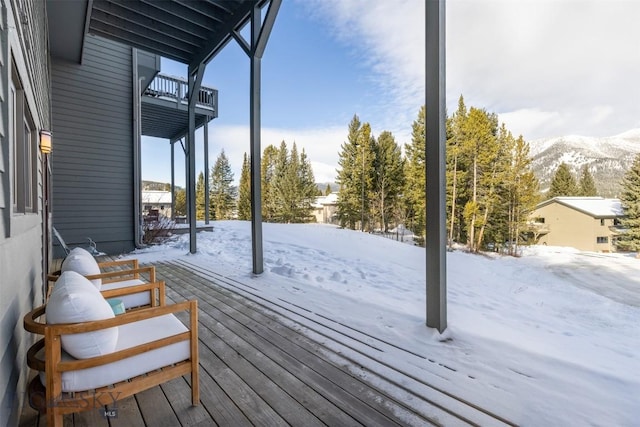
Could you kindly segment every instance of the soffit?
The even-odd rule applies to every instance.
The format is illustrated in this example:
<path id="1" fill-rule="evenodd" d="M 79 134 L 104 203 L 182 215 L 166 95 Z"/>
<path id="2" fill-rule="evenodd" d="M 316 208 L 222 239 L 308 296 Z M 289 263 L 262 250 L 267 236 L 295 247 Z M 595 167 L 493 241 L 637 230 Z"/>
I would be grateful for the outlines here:
<path id="1" fill-rule="evenodd" d="M 231 39 L 233 30 L 239 30 L 248 22 L 252 8 L 256 5 L 261 6 L 269 0 L 93 0 L 87 32 L 109 39 L 195 67 L 212 59 Z"/>
<path id="2" fill-rule="evenodd" d="M 232 38 L 233 31 L 239 31 L 249 20 L 253 6 L 263 7 L 270 0 L 81 0 L 73 2 L 48 0 L 47 4 L 50 30 L 52 55 L 79 61 L 77 43 L 82 43 L 84 34 L 89 33 L 122 43 L 145 51 L 189 65 L 194 68 L 200 64 L 209 62 Z M 67 49 L 73 45 L 73 50 Z"/>

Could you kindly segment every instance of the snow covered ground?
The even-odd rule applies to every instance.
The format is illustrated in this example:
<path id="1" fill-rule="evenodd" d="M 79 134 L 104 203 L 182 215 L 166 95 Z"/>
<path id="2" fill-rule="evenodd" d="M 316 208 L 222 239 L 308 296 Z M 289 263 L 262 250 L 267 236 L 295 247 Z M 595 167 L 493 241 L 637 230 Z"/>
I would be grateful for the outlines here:
<path id="1" fill-rule="evenodd" d="M 250 223 L 241 221 L 213 222 L 214 232 L 198 232 L 198 254 L 188 255 L 188 235 L 179 236 L 164 244 L 131 253 L 145 263 L 173 259 L 185 259 L 261 289 L 266 297 L 284 299 L 344 323 L 436 362 L 417 363 L 415 358 L 407 359 L 406 370 L 412 374 L 431 378 L 450 391 L 519 424 L 539 426 L 559 425 L 640 426 L 640 260 L 628 255 L 579 252 L 570 248 L 540 247 L 525 248 L 521 258 L 473 255 L 458 251 L 447 253 L 448 327 L 443 336 L 425 327 L 425 249 L 377 236 L 323 225 L 263 224 L 265 273 L 257 277 L 252 275 Z M 386 355 L 401 363 L 408 352 Z M 452 368 L 443 376 L 442 363 Z"/>

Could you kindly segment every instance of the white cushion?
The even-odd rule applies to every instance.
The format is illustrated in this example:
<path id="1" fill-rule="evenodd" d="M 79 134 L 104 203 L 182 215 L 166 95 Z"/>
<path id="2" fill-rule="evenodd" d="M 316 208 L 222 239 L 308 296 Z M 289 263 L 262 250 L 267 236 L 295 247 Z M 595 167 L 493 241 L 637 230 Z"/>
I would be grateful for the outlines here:
<path id="1" fill-rule="evenodd" d="M 116 297 L 121 300 L 127 309 L 151 304 L 150 291 L 145 291 Z M 144 281 L 137 279 L 129 279 L 131 280 L 126 280 L 102 284 L 101 291 L 117 289 L 135 285 L 144 284 Z"/>
<path id="2" fill-rule="evenodd" d="M 109 385 L 153 371 L 162 367 L 190 359 L 190 344 L 188 340 L 176 343 L 108 364 L 91 368 L 73 371 L 62 372 L 62 392 L 69 392 L 89 390 Z M 170 314 L 137 322 L 121 325 L 115 350 L 118 351 L 184 332 L 188 330 L 174 315 Z M 66 361 L 74 359 L 70 356 L 63 353 L 62 360 Z M 44 348 L 37 357 L 44 358 Z M 41 381 L 46 385 L 45 376 L 41 374 Z"/>
<path id="3" fill-rule="evenodd" d="M 62 272 L 69 271 L 74 271 L 84 276 L 95 275 L 100 274 L 101 272 L 97 262 L 91 254 L 82 248 L 74 248 L 65 259 L 62 264 L 61 269 Z M 99 291 L 102 283 L 101 279 L 94 279 L 91 282 Z"/>
<path id="4" fill-rule="evenodd" d="M 95 287 L 91 285 L 85 277 L 73 271 L 65 271 L 60 276 L 52 292 L 46 307 L 46 318 L 48 324 L 74 323 L 107 319 L 115 317 L 109 304 Z M 74 357 L 80 359 L 93 357 L 113 352 L 118 338 L 118 328 L 114 327 L 97 331 L 75 334 L 63 335 L 61 341 L 63 349 Z"/>

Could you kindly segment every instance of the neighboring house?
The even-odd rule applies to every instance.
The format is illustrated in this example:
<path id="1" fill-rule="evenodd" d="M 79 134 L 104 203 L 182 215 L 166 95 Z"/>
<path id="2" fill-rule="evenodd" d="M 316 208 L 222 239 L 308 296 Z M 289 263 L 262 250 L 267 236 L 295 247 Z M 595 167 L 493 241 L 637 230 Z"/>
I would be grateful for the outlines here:
<path id="1" fill-rule="evenodd" d="M 556 246 L 567 246 L 586 251 L 605 252 L 615 251 L 615 240 L 619 230 L 618 225 L 623 213 L 620 201 L 616 199 L 607 199 L 600 197 L 555 197 L 539 204 L 531 214 L 532 224 L 543 230 L 537 243 Z"/>
<path id="2" fill-rule="evenodd" d="M 169 218 L 171 217 L 172 196 L 170 191 L 142 191 L 142 203 L 144 212 L 157 211 L 162 216 Z"/>
<path id="3" fill-rule="evenodd" d="M 326 196 L 318 196 L 312 206 L 313 210 L 312 213 L 317 223 L 322 223 L 333 224 L 337 222 L 337 212 L 338 192 L 333 192 Z"/>

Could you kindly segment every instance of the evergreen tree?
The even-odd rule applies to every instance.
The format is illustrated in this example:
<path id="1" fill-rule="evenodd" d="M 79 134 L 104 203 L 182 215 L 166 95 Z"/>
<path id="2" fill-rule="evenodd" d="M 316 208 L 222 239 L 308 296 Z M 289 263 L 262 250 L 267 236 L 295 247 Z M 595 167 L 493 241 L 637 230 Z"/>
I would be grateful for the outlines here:
<path id="1" fill-rule="evenodd" d="M 297 210 L 297 216 L 296 221 L 307 222 L 311 219 L 312 203 L 314 202 L 316 197 L 322 194 L 319 190 L 315 182 L 315 178 L 310 161 L 303 147 L 300 157 L 300 168 L 298 172 L 299 178 L 299 183 L 300 203 Z"/>
<path id="2" fill-rule="evenodd" d="M 288 173 L 289 169 L 289 151 L 284 140 L 281 142 L 274 159 L 274 170 L 270 185 L 272 201 L 274 210 L 272 220 L 276 222 L 290 222 L 285 213 L 289 210 L 286 205 L 286 201 L 289 197 L 290 185 Z M 298 161 L 296 152 L 296 162 Z"/>
<path id="3" fill-rule="evenodd" d="M 273 180 L 270 185 L 274 199 L 275 210 L 273 220 L 278 222 L 291 223 L 308 222 L 311 216 L 311 205 L 318 192 L 310 162 L 304 150 L 299 155 L 296 143 L 289 152 L 283 140 L 277 155 Z"/>
<path id="4" fill-rule="evenodd" d="M 548 198 L 574 196 L 578 195 L 578 188 L 574 177 L 568 165 L 562 162 L 558 167 L 552 179 L 548 194 Z"/>
<path id="5" fill-rule="evenodd" d="M 374 146 L 374 171 L 373 194 L 371 201 L 380 229 L 385 232 L 388 231 L 389 223 L 397 209 L 400 196 L 402 192 L 404 184 L 404 171 L 401 150 L 391 133 L 387 131 L 383 131 L 378 138 Z"/>
<path id="6" fill-rule="evenodd" d="M 175 198 L 174 203 L 174 209 L 173 216 L 186 216 L 186 190 L 182 188 L 176 188 L 174 194 Z"/>
<path id="7" fill-rule="evenodd" d="M 466 195 L 465 188 L 459 184 L 466 182 L 466 169 L 464 163 L 464 158 L 460 155 L 465 139 L 465 129 L 467 117 L 467 110 L 462 94 L 458 102 L 458 108 L 451 118 L 447 120 L 446 174 L 447 197 L 448 235 L 448 240 L 450 247 L 454 241 L 461 241 L 463 228 L 460 226 L 463 224 L 462 209 L 458 209 L 458 205 L 466 203 Z"/>
<path id="8" fill-rule="evenodd" d="M 509 255 L 516 255 L 519 242 L 519 238 L 522 232 L 526 231 L 529 215 L 535 208 L 538 202 L 539 187 L 538 182 L 531 168 L 531 160 L 529 149 L 529 144 L 525 142 L 521 134 L 514 142 L 510 151 L 510 159 L 505 188 L 506 190 L 506 206 L 508 207 L 507 226 L 507 241 L 511 243 L 507 247 Z"/>
<path id="9" fill-rule="evenodd" d="M 272 187 L 276 175 L 276 162 L 279 152 L 278 148 L 273 145 L 268 145 L 263 151 L 261 166 L 262 212 L 263 220 L 267 222 L 274 221 L 276 209 L 274 191 Z"/>
<path id="10" fill-rule="evenodd" d="M 213 219 L 217 220 L 232 219 L 235 208 L 235 203 L 237 194 L 237 190 L 233 185 L 233 174 L 227 157 L 223 149 L 215 162 L 211 171 L 210 186 L 210 190 L 212 207 Z"/>
<path id="11" fill-rule="evenodd" d="M 624 215 L 620 223 L 625 230 L 619 236 L 617 242 L 617 246 L 620 250 L 627 251 L 640 251 L 640 154 L 638 154 L 634 160 L 631 167 L 625 174 L 622 181 L 622 191 L 620 199 Z"/>
<path id="12" fill-rule="evenodd" d="M 342 144 L 339 156 L 336 182 L 339 186 L 337 209 L 337 215 L 340 225 L 351 229 L 355 229 L 357 224 L 361 219 L 361 193 L 359 184 L 361 167 L 358 167 L 358 155 L 359 147 L 358 143 L 362 125 L 357 115 L 354 115 L 348 126 L 348 136 L 347 141 Z"/>
<path id="13" fill-rule="evenodd" d="M 276 175 L 277 179 L 274 184 L 276 191 L 277 208 L 276 215 L 277 222 L 289 223 L 293 222 L 296 215 L 295 211 L 298 203 L 298 192 L 297 183 L 298 179 L 297 172 L 299 168 L 299 159 L 296 144 L 294 143 L 289 155 L 285 142 L 282 140 L 276 171 Z"/>
<path id="14" fill-rule="evenodd" d="M 205 214 L 205 200 L 204 193 L 205 195 L 204 180 L 204 176 L 203 172 L 200 172 L 197 179 L 196 186 L 196 220 L 204 220 Z"/>
<path id="15" fill-rule="evenodd" d="M 463 155 L 467 157 L 469 164 L 468 184 L 469 192 L 469 198 L 464 207 L 464 215 L 467 232 L 467 243 L 471 251 L 477 252 L 482 244 L 484 228 L 491 210 L 495 206 L 496 196 L 496 186 L 500 180 L 502 148 L 497 137 L 497 115 L 488 113 L 484 110 L 472 107 L 469 111 L 465 128 L 466 137 L 461 148 Z"/>
<path id="16" fill-rule="evenodd" d="M 331 185 L 328 183 L 323 194 L 325 195 L 323 196 L 327 196 L 331 194 L 332 192 Z"/>
<path id="17" fill-rule="evenodd" d="M 578 185 L 579 189 L 579 195 L 581 196 L 590 197 L 597 196 L 597 191 L 594 179 L 587 165 L 585 165 L 582 170 L 579 181 Z"/>
<path id="18" fill-rule="evenodd" d="M 237 214 L 239 220 L 251 220 L 251 194 L 250 171 L 250 160 L 245 152 L 244 154 L 238 193 Z"/>
<path id="19" fill-rule="evenodd" d="M 426 187 L 425 152 L 426 148 L 425 141 L 425 106 L 422 106 L 418 113 L 418 118 L 412 123 L 412 139 L 411 143 L 405 145 L 406 161 L 405 172 L 406 176 L 405 187 L 405 198 L 407 206 L 407 218 L 409 222 L 408 226 L 414 233 L 418 243 L 422 243 L 424 237 L 426 226 Z"/>
<path id="20" fill-rule="evenodd" d="M 376 141 L 371 132 L 371 127 L 369 123 L 363 123 L 358 139 L 358 148 L 356 160 L 357 173 L 361 179 L 356 181 L 360 196 L 360 231 L 372 231 L 373 227 L 371 219 L 373 214 L 371 200 L 374 196 L 374 178 L 375 174 L 374 163 L 375 157 L 374 148 Z"/>

